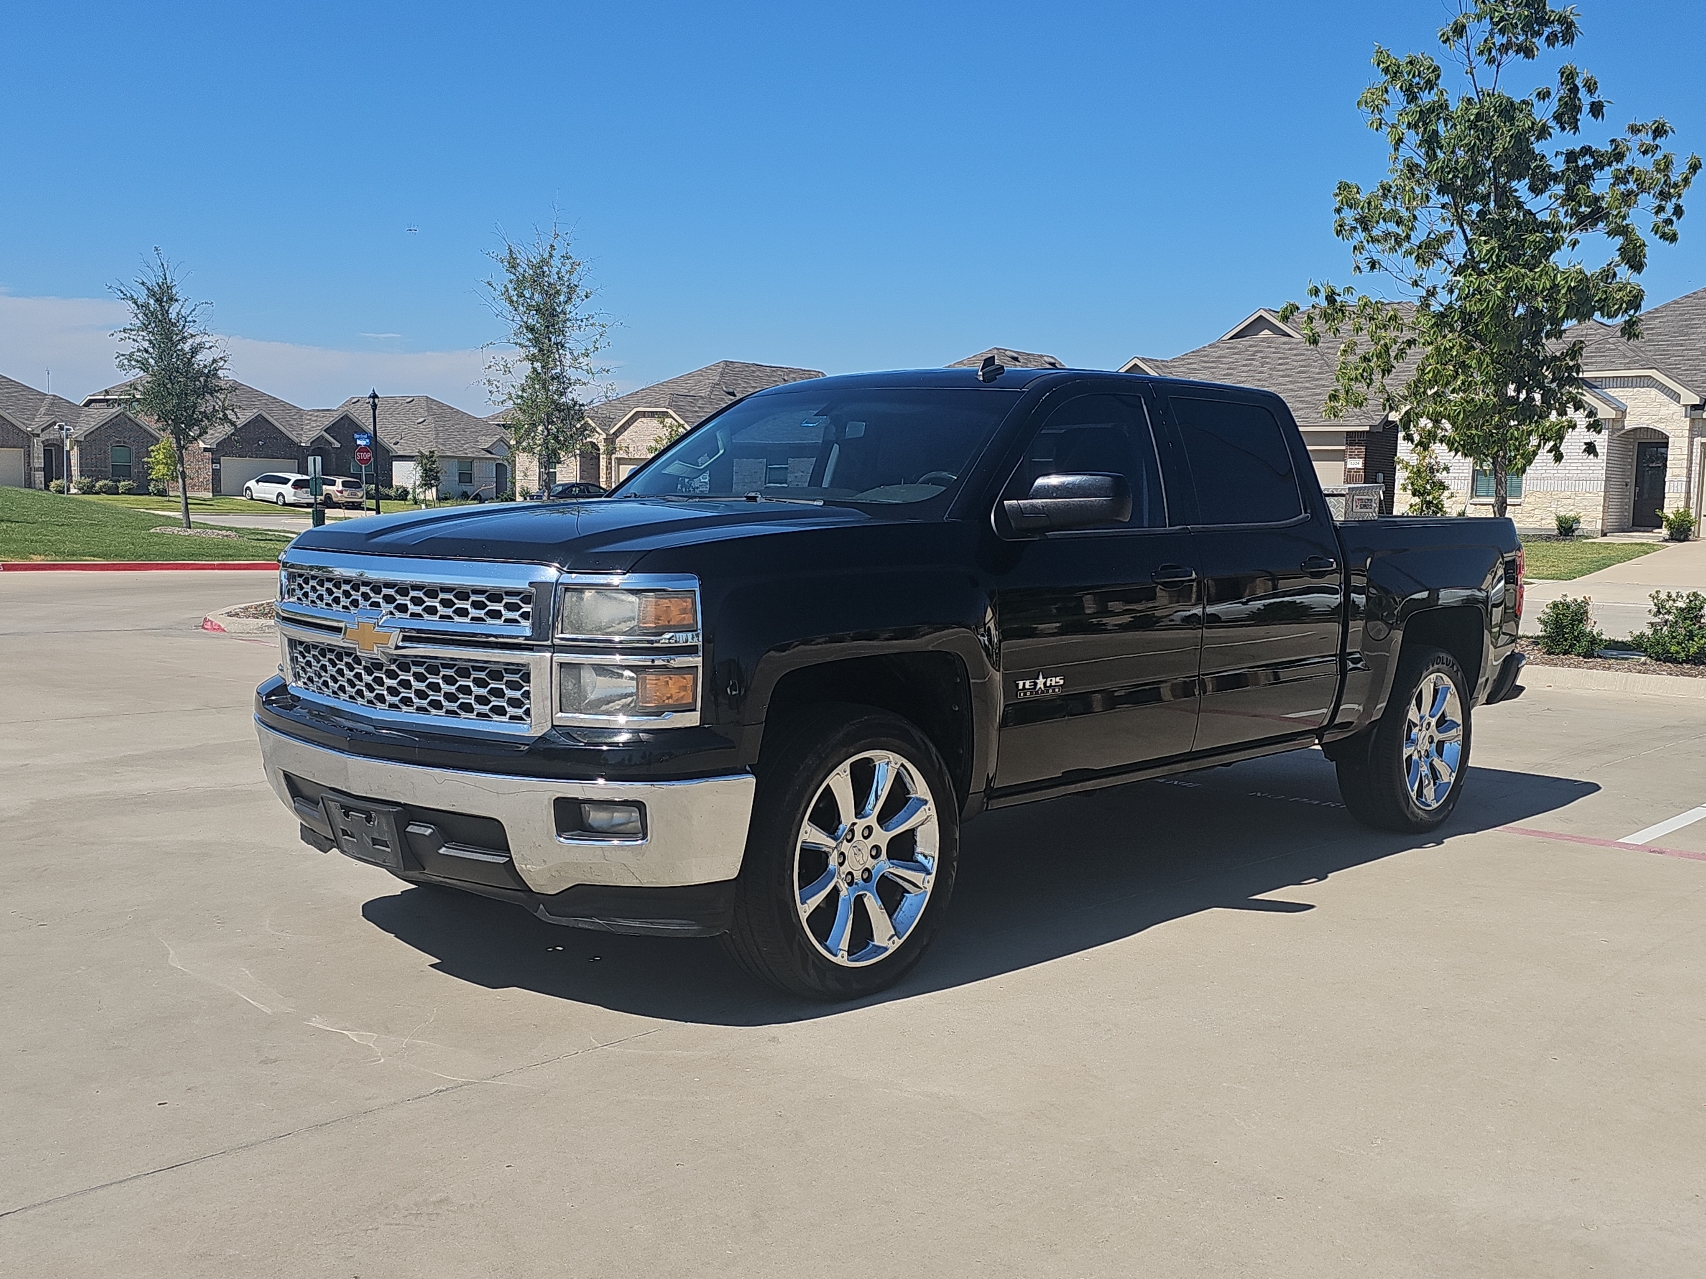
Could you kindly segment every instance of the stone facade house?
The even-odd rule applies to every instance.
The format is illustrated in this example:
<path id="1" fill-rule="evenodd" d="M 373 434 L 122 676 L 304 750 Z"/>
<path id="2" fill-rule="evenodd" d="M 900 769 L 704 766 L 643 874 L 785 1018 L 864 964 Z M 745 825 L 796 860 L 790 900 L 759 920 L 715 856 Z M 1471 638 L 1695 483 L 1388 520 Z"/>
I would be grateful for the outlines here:
<path id="1" fill-rule="evenodd" d="M 672 432 L 693 427 L 733 401 L 768 387 L 824 376 L 821 371 L 729 361 L 721 361 L 590 407 L 594 445 L 558 467 L 556 481 L 582 480 L 610 488 L 655 453 Z M 517 485 L 521 492 L 537 491 L 539 484 L 536 460 L 527 456 L 516 457 Z M 501 425 L 505 416 L 501 412 L 486 420 Z"/>

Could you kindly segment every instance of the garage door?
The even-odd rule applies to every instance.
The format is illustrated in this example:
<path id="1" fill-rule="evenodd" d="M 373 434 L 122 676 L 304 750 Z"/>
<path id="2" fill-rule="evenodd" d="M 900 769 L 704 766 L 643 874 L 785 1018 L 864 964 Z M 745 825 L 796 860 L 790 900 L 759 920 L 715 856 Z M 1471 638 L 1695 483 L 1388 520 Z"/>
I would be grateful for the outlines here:
<path id="1" fill-rule="evenodd" d="M 224 495 L 241 497 L 244 484 L 262 474 L 270 472 L 296 472 L 298 464 L 295 459 L 224 457 L 221 462 L 220 492 Z"/>
<path id="2" fill-rule="evenodd" d="M 0 486 L 22 487 L 24 483 L 24 469 L 25 449 L 0 449 Z"/>

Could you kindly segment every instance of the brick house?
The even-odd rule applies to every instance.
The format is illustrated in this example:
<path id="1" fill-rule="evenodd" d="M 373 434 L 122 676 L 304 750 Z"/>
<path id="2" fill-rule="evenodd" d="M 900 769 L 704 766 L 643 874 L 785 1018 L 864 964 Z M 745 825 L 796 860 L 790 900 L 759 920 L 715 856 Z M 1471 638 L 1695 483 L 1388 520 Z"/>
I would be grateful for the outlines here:
<path id="1" fill-rule="evenodd" d="M 501 423 L 470 414 L 429 396 L 380 396 L 378 402 L 379 439 L 389 457 L 389 483 L 416 488 L 416 457 L 426 449 L 437 453 L 441 474 L 437 496 L 493 500 L 511 491 L 513 477 L 507 435 Z M 321 432 L 344 442 L 355 428 L 369 433 L 372 414 L 367 396 L 353 397 L 337 409 L 320 411 L 328 416 Z"/>
<path id="2" fill-rule="evenodd" d="M 85 477 L 96 480 L 133 481 L 146 488 L 146 455 L 159 439 L 159 433 L 116 404 L 80 405 L 0 375 L 0 486 L 46 489 L 54 480 Z"/>

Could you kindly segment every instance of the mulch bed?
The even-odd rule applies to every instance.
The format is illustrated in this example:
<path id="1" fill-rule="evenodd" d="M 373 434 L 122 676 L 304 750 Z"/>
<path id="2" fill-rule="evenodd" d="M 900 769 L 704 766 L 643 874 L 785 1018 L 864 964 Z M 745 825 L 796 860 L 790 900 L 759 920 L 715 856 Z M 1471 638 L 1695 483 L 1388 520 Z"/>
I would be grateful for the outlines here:
<path id="1" fill-rule="evenodd" d="M 276 612 L 274 601 L 266 601 L 239 606 L 225 611 L 226 615 L 237 618 L 260 620 L 275 620 Z"/>
<path id="2" fill-rule="evenodd" d="M 200 528 L 191 528 L 187 529 L 180 526 L 160 526 L 149 529 L 149 533 L 221 539 L 237 539 L 240 535 L 232 531 Z"/>
<path id="3" fill-rule="evenodd" d="M 1537 641 L 1525 638 L 1518 641 L 1518 648 L 1529 664 L 1536 666 L 1553 666 L 1627 673 L 1658 674 L 1706 678 L 1706 666 L 1654 661 L 1641 656 L 1626 658 L 1584 658 L 1573 656 L 1547 654 L 1541 650 Z"/>

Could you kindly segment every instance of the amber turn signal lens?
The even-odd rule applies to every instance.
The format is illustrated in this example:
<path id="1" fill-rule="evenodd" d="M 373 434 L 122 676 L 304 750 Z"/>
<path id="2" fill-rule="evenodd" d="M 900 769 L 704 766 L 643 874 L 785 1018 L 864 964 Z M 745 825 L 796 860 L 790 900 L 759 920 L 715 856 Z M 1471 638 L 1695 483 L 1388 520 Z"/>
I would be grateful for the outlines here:
<path id="1" fill-rule="evenodd" d="M 640 672 L 637 677 L 637 707 L 642 711 L 687 710 L 696 705 L 696 673 L 666 671 L 662 672 Z"/>
<path id="2" fill-rule="evenodd" d="M 691 592 L 647 592 L 638 594 L 638 627 L 645 631 L 692 631 L 697 629 L 695 598 Z"/>

